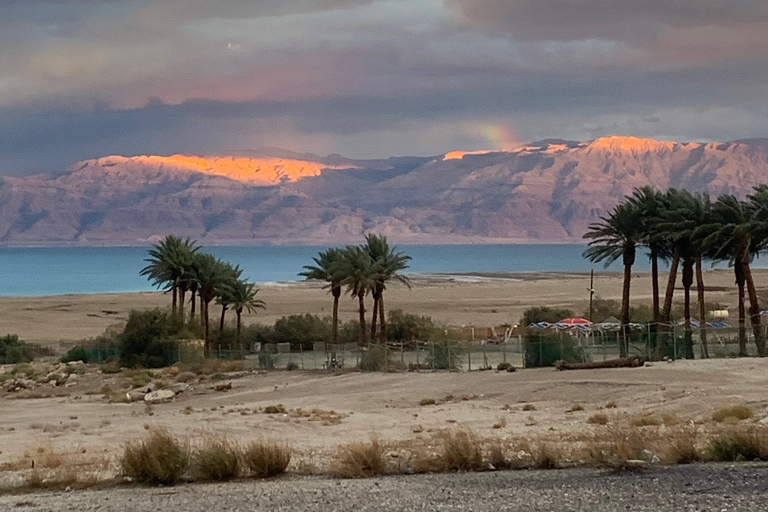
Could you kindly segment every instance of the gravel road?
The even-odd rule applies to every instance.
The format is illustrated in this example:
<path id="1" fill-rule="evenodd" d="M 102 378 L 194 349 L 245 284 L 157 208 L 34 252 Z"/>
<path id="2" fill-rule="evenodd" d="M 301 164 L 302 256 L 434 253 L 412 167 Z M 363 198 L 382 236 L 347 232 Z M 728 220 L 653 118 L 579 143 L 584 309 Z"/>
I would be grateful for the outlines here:
<path id="1" fill-rule="evenodd" d="M 617 473 L 604 470 L 579 469 L 540 471 L 519 471 L 386 477 L 362 480 L 292 477 L 266 481 L 252 481 L 223 484 L 187 485 L 170 488 L 148 488 L 136 487 L 95 491 L 82 491 L 0 496 L 0 510 L 26 512 L 97 511 L 155 512 L 160 511 L 209 512 L 260 511 L 326 511 L 410 511 L 414 510 L 513 511 L 601 512 L 632 511 L 676 512 L 689 511 L 768 511 L 768 463 L 741 463 L 659 467 L 641 471 Z"/>

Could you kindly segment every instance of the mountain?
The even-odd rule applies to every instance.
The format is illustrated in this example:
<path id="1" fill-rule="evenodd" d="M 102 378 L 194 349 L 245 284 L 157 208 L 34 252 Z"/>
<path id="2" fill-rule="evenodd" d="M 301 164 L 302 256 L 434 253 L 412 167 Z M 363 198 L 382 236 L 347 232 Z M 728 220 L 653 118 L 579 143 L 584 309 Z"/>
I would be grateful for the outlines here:
<path id="1" fill-rule="evenodd" d="M 0 245 L 78 244 L 87 245 L 145 243 L 169 233 L 193 237 L 202 243 L 326 243 L 359 241 L 363 232 L 383 232 L 399 243 L 579 241 L 586 228 L 636 187 L 649 185 L 662 189 L 671 187 L 707 192 L 714 197 L 727 192 L 743 197 L 756 185 L 768 182 L 768 138 L 719 143 L 682 143 L 630 137 L 606 137 L 586 142 L 547 140 L 524 145 L 510 151 L 454 152 L 432 158 L 405 157 L 376 160 L 355 160 L 333 155 L 327 157 L 270 149 L 226 155 L 190 156 L 112 156 L 80 162 L 59 173 L 0 178 Z"/>

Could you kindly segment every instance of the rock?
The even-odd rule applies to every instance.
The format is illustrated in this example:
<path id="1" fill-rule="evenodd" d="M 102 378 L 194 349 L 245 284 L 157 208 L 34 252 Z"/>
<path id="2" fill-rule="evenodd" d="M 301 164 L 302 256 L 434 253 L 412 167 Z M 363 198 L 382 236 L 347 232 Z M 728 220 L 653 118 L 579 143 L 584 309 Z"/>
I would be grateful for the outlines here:
<path id="1" fill-rule="evenodd" d="M 131 402 L 139 401 L 143 401 L 147 393 L 142 389 L 138 390 L 132 390 L 127 392 L 126 395 L 127 399 Z"/>
<path id="2" fill-rule="evenodd" d="M 67 366 L 72 367 L 84 367 L 85 365 L 85 363 L 83 361 L 79 360 L 77 361 L 72 361 L 67 363 Z"/>
<path id="3" fill-rule="evenodd" d="M 185 383 L 177 383 L 167 386 L 165 389 L 172 391 L 177 395 L 178 395 L 190 389 L 190 385 Z"/>
<path id="4" fill-rule="evenodd" d="M 172 400 L 175 396 L 175 392 L 171 390 L 167 389 L 160 389 L 162 390 L 153 391 L 148 393 L 144 396 L 143 400 L 148 403 L 157 403 Z"/>
<path id="5" fill-rule="evenodd" d="M 36 384 L 34 380 L 28 379 L 17 379 L 16 381 L 16 385 L 24 389 L 31 389 L 36 386 L 34 385 Z"/>
<path id="6" fill-rule="evenodd" d="M 220 392 L 227 391 L 232 389 L 232 385 L 231 382 L 229 383 L 223 384 L 219 384 L 213 387 L 214 390 Z"/>

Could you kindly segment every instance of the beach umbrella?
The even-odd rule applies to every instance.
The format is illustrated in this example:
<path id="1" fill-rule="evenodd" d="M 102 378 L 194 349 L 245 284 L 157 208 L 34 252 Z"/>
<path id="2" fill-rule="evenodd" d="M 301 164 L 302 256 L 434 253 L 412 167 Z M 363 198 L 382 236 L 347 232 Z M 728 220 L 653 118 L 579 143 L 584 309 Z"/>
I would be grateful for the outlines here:
<path id="1" fill-rule="evenodd" d="M 579 317 L 571 317 L 560 320 L 556 323 L 566 326 L 588 326 L 592 324 L 589 320 Z"/>

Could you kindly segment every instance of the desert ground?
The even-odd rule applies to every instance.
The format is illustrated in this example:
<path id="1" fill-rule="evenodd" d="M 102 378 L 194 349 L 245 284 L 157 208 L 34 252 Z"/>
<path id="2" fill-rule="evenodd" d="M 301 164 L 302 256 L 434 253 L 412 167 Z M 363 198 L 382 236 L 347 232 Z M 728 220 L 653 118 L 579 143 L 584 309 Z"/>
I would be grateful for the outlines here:
<path id="1" fill-rule="evenodd" d="M 664 437 L 666 431 L 690 427 L 695 434 L 718 428 L 711 415 L 718 408 L 744 403 L 755 413 L 742 423 L 758 427 L 768 421 L 768 372 L 763 358 L 657 362 L 640 368 L 585 370 L 558 372 L 553 369 L 528 369 L 509 372 L 418 372 L 398 373 L 247 371 L 224 367 L 206 373 L 180 367 L 151 372 L 152 385 L 173 387 L 179 393 L 169 402 L 148 405 L 143 402 L 124 403 L 120 398 L 135 384 L 135 372 L 102 373 L 97 366 L 75 368 L 65 386 L 46 385 L 19 391 L 0 390 L 0 483 L 8 485 L 23 479 L 34 462 L 45 469 L 53 460 L 73 460 L 96 471 L 102 477 L 117 474 L 117 461 L 125 442 L 142 437 L 150 428 L 162 427 L 194 443 L 208 435 L 224 434 L 240 442 L 263 439 L 285 442 L 295 449 L 289 470 L 301 474 L 326 470 L 338 445 L 377 437 L 392 445 L 392 458 L 402 457 L 403 446 L 427 445 L 441 432 L 466 427 L 483 439 L 498 439 L 513 453 L 533 449 L 541 440 L 561 446 L 611 437 L 621 427 L 641 428 L 644 435 Z M 447 324 L 492 325 L 507 322 L 516 323 L 525 308 L 536 305 L 570 307 L 580 312 L 587 306 L 589 275 L 552 274 L 487 276 L 424 276 L 414 279 L 413 289 L 393 285 L 389 292 L 387 306 L 427 315 Z M 15 332 L 22 338 L 42 343 L 89 338 L 124 317 L 130 309 L 167 305 L 169 297 L 160 293 L 123 294 L 0 299 L 0 332 Z M 261 294 L 269 309 L 247 320 L 269 322 L 290 313 L 328 313 L 331 300 L 324 289 L 314 284 L 263 287 Z M 709 299 L 730 306 L 735 305 L 731 273 L 713 270 L 706 275 Z M 594 284 L 600 296 L 608 299 L 620 297 L 621 277 L 615 273 L 598 274 Z M 646 274 L 637 274 L 632 288 L 636 302 L 650 301 L 650 285 Z M 352 300 L 343 305 L 343 317 L 353 318 L 356 313 Z M 56 361 L 39 362 L 38 373 L 45 374 Z M 600 425 L 589 421 L 595 414 L 605 414 L 607 422 Z M 768 272 L 759 270 L 755 276 L 761 288 Z M 221 384 L 231 384 L 231 389 L 215 390 Z"/>

